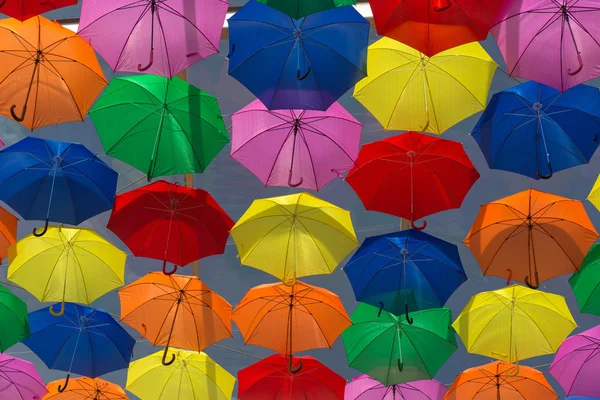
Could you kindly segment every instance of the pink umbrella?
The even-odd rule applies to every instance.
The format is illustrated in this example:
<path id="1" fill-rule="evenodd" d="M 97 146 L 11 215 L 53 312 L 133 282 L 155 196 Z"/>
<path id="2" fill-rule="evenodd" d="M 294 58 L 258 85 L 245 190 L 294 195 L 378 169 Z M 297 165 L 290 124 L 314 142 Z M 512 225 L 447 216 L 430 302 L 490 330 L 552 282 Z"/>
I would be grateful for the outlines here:
<path id="1" fill-rule="evenodd" d="M 511 75 L 536 81 L 564 91 L 578 84 L 600 76 L 600 9 L 600 2 L 595 0 L 521 0 L 505 2 L 496 19 L 495 25 L 490 30 L 497 41 Z"/>
<path id="2" fill-rule="evenodd" d="M 33 364 L 27 361 L 4 354 L 0 354 L 0 400 L 36 400 L 41 399 L 46 395 L 47 390 Z"/>
<path id="3" fill-rule="evenodd" d="M 231 156 L 251 171 L 267 186 L 286 186 L 317 190 L 353 167 L 359 148 L 362 125 L 339 104 L 335 102 L 327 111 L 295 110 L 269 110 L 257 100 L 232 115 L 232 143 Z"/>
<path id="4" fill-rule="evenodd" d="M 362 375 L 353 379 L 351 382 L 346 385 L 345 396 L 345 400 L 441 400 L 447 391 L 446 387 L 435 380 L 423 380 L 405 383 L 397 385 L 386 386 L 366 375 Z"/>
<path id="5" fill-rule="evenodd" d="M 78 34 L 91 44 L 114 71 L 141 72 L 169 77 L 170 78 L 197 62 L 213 54 L 218 53 L 220 38 L 228 6 L 227 0 L 83 0 Z"/>
<path id="6" fill-rule="evenodd" d="M 549 373 L 557 380 L 568 396 L 581 396 L 600 397 L 600 384 L 598 380 L 598 373 L 600 370 L 600 324 L 598 326 L 566 339 L 559 348 L 552 364 L 549 369 Z"/>

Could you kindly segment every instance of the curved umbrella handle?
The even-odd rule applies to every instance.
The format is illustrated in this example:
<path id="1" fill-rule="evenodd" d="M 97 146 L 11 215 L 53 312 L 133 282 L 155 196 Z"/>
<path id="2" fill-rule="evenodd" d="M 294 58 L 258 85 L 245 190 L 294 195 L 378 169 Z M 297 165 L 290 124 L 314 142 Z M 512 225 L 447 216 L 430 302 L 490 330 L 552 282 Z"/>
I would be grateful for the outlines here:
<path id="1" fill-rule="evenodd" d="M 176 357 L 175 354 L 171 354 L 171 359 L 168 361 L 166 361 L 167 356 L 169 347 L 165 347 L 162 359 L 162 363 L 164 366 L 168 366 L 172 364 L 175 360 Z"/>
<path id="2" fill-rule="evenodd" d="M 513 272 L 511 268 L 507 269 L 507 272 L 509 272 L 509 276 L 508 276 L 506 285 L 509 286 L 511 282 L 512 278 L 512 276 Z"/>
<path id="3" fill-rule="evenodd" d="M 65 304 L 64 299 L 61 303 L 61 307 L 59 311 L 57 312 L 54 311 L 53 306 L 55 305 L 51 305 L 49 308 L 49 311 L 52 316 L 58 317 L 63 315 L 65 311 Z"/>
<path id="4" fill-rule="evenodd" d="M 446 10 L 452 6 L 452 4 L 450 0 L 446 0 L 446 5 L 440 6 L 438 2 L 438 5 L 434 6 L 434 11 L 437 12 L 442 12 Z"/>
<path id="5" fill-rule="evenodd" d="M 400 372 L 403 372 L 403 363 L 399 358 L 397 361 L 398 368 Z"/>
<path id="6" fill-rule="evenodd" d="M 40 237 L 46 234 L 46 233 L 48 229 L 49 220 L 50 219 L 46 218 L 44 226 L 42 231 L 41 232 L 37 232 L 37 228 L 34 228 L 32 234 L 36 237 Z"/>
<path id="7" fill-rule="evenodd" d="M 334 168 L 332 168 L 331 171 L 332 172 L 336 174 L 339 179 L 344 179 L 342 174 L 338 169 Z"/>
<path id="8" fill-rule="evenodd" d="M 408 304 L 405 304 L 405 317 L 408 324 L 412 325 L 414 321 L 414 319 L 409 317 L 409 309 Z"/>
<path id="9" fill-rule="evenodd" d="M 289 280 L 282 280 L 282 284 L 288 287 L 293 287 L 296 283 L 296 277 L 292 278 L 294 279 L 287 281 Z"/>
<path id="10" fill-rule="evenodd" d="M 515 366 L 514 373 L 509 372 L 509 370 L 507 370 L 505 371 L 507 376 L 510 377 L 514 377 L 518 375 L 520 371 L 520 367 L 518 359 L 515 364 Z"/>
<path id="11" fill-rule="evenodd" d="M 420 231 L 424 230 L 427 226 L 427 221 L 424 220 L 422 225 L 420 226 L 416 226 L 414 221 L 411 221 L 411 225 L 412 229 L 419 231 Z"/>
<path id="12" fill-rule="evenodd" d="M 552 166 L 550 162 L 548 162 L 549 175 L 542 175 L 539 170 L 535 172 L 540 179 L 546 180 L 549 179 L 553 176 L 553 171 Z"/>
<path id="13" fill-rule="evenodd" d="M 428 128 L 430 124 L 430 119 L 429 112 L 427 112 L 427 120 L 425 125 L 422 129 L 421 127 L 421 132 L 425 132 Z"/>
<path id="14" fill-rule="evenodd" d="M 581 54 L 578 53 L 577 56 L 578 64 L 579 64 L 577 69 L 573 71 L 570 69 L 567 70 L 568 75 L 573 76 L 578 74 L 579 73 L 580 73 L 584 66 Z"/>
<path id="15" fill-rule="evenodd" d="M 384 307 L 384 303 L 380 301 L 380 303 L 379 301 L 380 306 L 378 314 L 378 317 L 380 317 Z"/>
<path id="16" fill-rule="evenodd" d="M 0 8 L 4 6 L 7 0 L 0 0 Z"/>
<path id="17" fill-rule="evenodd" d="M 13 118 L 14 119 L 19 122 L 22 122 L 25 118 L 26 113 L 27 109 L 27 105 L 25 104 L 22 108 L 21 115 L 19 116 L 17 116 L 14 110 L 15 110 L 17 106 L 13 104 L 10 108 L 10 112 Z"/>
<path id="18" fill-rule="evenodd" d="M 290 169 L 288 180 L 288 185 L 293 188 L 300 186 L 303 182 L 303 178 L 301 176 L 299 181 L 294 183 L 293 181 L 292 183 L 292 172 Z"/>
<path id="19" fill-rule="evenodd" d="M 300 81 L 301 81 L 307 78 L 311 72 L 312 71 L 312 67 L 310 65 L 307 71 L 304 75 L 301 75 L 301 72 L 299 68 L 297 71 L 297 80 Z"/>
<path id="20" fill-rule="evenodd" d="M 153 64 L 154 54 L 154 50 L 151 50 L 150 52 L 149 63 L 145 66 L 143 66 L 140 64 L 139 63 L 137 67 L 138 71 L 143 72 L 149 69 Z"/>
<path id="21" fill-rule="evenodd" d="M 177 270 L 177 265 L 173 264 L 173 268 L 174 267 L 171 271 L 167 271 L 166 268 L 167 261 L 165 259 L 163 262 L 162 270 L 163 274 L 167 275 L 168 276 L 173 275 Z"/>
<path id="22" fill-rule="evenodd" d="M 288 371 L 293 374 L 299 373 L 303 366 L 302 360 L 299 360 L 298 366 L 294 367 L 293 364 L 292 355 L 290 355 L 288 359 Z"/>
<path id="23" fill-rule="evenodd" d="M 68 385 L 70 377 L 70 373 L 68 373 L 65 380 L 64 385 L 59 385 L 57 389 L 60 393 L 64 392 Z"/>
<path id="24" fill-rule="evenodd" d="M 142 323 L 141 325 L 143 329 L 143 332 L 141 336 L 142 339 L 146 338 L 147 331 L 147 327 L 146 324 Z"/>
<path id="25" fill-rule="evenodd" d="M 526 276 L 524 281 L 529 288 L 534 289 L 538 289 L 540 285 L 539 279 L 537 271 L 535 273 L 535 279 L 536 283 L 534 284 L 530 282 L 529 276 Z"/>

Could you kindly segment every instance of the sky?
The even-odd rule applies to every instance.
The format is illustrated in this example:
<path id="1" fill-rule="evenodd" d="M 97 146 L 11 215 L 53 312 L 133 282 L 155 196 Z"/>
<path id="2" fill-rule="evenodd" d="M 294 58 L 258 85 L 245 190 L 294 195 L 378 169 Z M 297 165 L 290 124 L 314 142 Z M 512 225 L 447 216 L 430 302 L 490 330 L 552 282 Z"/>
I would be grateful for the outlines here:
<path id="1" fill-rule="evenodd" d="M 480 292 L 505 287 L 505 280 L 484 276 L 474 258 L 462 242 L 481 205 L 526 189 L 533 188 L 584 201 L 600 170 L 600 157 L 595 155 L 590 164 L 557 173 L 549 180 L 538 181 L 508 172 L 490 170 L 474 139 L 469 134 L 481 114 L 477 114 L 447 131 L 442 137 L 461 142 L 481 175 L 469 193 L 460 209 L 446 211 L 429 217 L 426 232 L 458 245 L 462 261 L 469 280 L 458 289 L 447 303 L 456 317 L 472 296 Z M 264 187 L 258 179 L 229 156 L 230 148 L 228 144 L 203 173 L 195 175 L 195 186 L 209 191 L 231 217 L 236 221 L 255 199 L 275 196 L 296 192 L 287 188 Z M 200 260 L 200 279 L 235 307 L 249 289 L 256 285 L 275 282 L 275 278 L 258 270 L 240 265 L 235 246 L 230 237 L 225 254 Z M 218 98 L 227 126 L 230 126 L 230 115 L 254 100 L 253 95 L 227 73 L 227 41 L 221 41 L 221 53 L 210 57 L 188 69 L 188 81 Z M 320 198 L 351 211 L 352 220 L 360 242 L 366 237 L 397 231 L 400 225 L 399 218 L 365 210 L 357 196 L 343 180 L 336 180 L 315 194 Z M 82 143 L 120 173 L 118 187 L 123 188 L 145 175 L 120 161 L 103 155 L 103 149 L 90 118 L 86 117 L 85 122 L 61 124 L 36 130 L 33 135 L 44 138 Z M 206 353 L 232 374 L 270 354 L 270 350 L 244 345 L 242 337 L 234 324 L 234 338 L 222 341 L 218 345 L 207 348 Z M 134 258 L 120 240 L 105 227 L 110 213 L 106 212 L 80 225 L 93 229 L 129 254 L 126 271 L 126 284 L 150 272 L 160 270 L 161 261 Z M 402 133 L 398 131 L 384 131 L 379 124 L 351 95 L 351 90 L 339 102 L 363 124 L 362 144 L 368 143 Z M 569 276 L 563 276 L 541 283 L 540 290 L 565 296 L 571 311 L 579 326 L 575 333 L 599 324 L 600 318 L 580 313 L 567 280 Z M 304 282 L 329 289 L 340 296 L 349 314 L 357 305 L 350 285 L 341 268 L 346 260 L 332 274 L 304 278 Z M 468 354 L 458 339 L 459 348 L 434 377 L 444 384 L 450 384 L 460 371 L 492 361 L 484 357 Z M 315 357 L 348 380 L 361 373 L 348 367 L 343 344 L 340 337 L 331 349 L 322 349 L 304 353 Z M 24 346 L 19 343 L 6 352 L 34 363 L 45 381 L 64 378 L 65 372 L 48 370 L 44 364 Z M 9 145 L 29 135 L 29 131 L 14 121 L 2 118 L 0 122 L 0 138 Z M 113 292 L 92 303 L 92 307 L 99 307 L 115 314 L 119 313 L 118 296 Z M 516 81 L 497 70 L 489 95 L 516 85 Z M 138 341 L 134 350 L 134 358 L 138 359 L 159 350 L 139 338 L 139 333 L 129 330 Z M 24 290 L 10 289 L 28 304 L 29 312 L 43 306 Z M 539 366 L 545 373 L 552 357 L 546 356 L 523 361 L 522 365 Z M 503 64 L 500 54 L 493 40 L 490 36 L 482 45 L 498 63 Z M 102 376 L 107 380 L 125 387 L 126 369 Z M 77 6 L 50 13 L 49 18 L 72 18 L 77 16 Z M 20 220 L 19 237 L 27 235 L 39 224 Z M 585 206 L 592 221 L 600 228 L 600 213 L 586 201 Z M 561 396 L 560 388 L 550 375 L 545 375 Z M 183 176 L 174 176 L 167 180 L 183 183 Z M 6 278 L 6 264 L 0 270 L 0 278 Z M 107 78 L 111 77 L 110 70 L 103 65 Z M 131 188 L 143 186 L 144 179 Z M 598 87 L 600 81 L 587 83 Z M 192 273 L 188 266 L 182 273 Z M 377 37 L 372 31 L 371 39 L 376 41 Z M 241 1 L 237 0 L 231 4 L 238 5 Z"/>

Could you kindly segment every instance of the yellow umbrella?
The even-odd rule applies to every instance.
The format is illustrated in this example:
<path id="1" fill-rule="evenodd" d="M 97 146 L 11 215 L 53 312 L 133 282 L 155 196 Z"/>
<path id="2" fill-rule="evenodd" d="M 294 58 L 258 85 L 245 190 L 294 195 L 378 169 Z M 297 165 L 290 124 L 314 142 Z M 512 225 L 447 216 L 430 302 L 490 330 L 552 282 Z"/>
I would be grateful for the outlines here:
<path id="1" fill-rule="evenodd" d="M 92 230 L 60 227 L 50 227 L 44 237 L 27 236 L 9 248 L 9 264 L 7 278 L 27 290 L 41 302 L 62 302 L 61 310 L 56 313 L 50 306 L 50 312 L 54 315 L 63 315 L 65 301 L 88 304 L 108 292 L 123 285 L 126 254 L 111 244 Z"/>
<path id="2" fill-rule="evenodd" d="M 430 58 L 416 50 L 392 39 L 384 38 L 369 46 L 367 64 L 368 76 L 355 85 L 354 97 L 370 111 L 385 129 L 398 130 L 410 130 L 440 134 L 457 123 L 485 108 L 489 90 L 497 65 L 479 44 L 475 42 L 453 48 L 437 54 Z"/>
<path id="3" fill-rule="evenodd" d="M 494 358 L 508 363 L 517 362 L 529 358 L 542 355 L 555 353 L 562 342 L 577 326 L 563 297 L 517 285 L 513 285 L 502 289 L 480 293 L 472 297 L 468 304 L 452 325 L 462 340 L 468 352 Z"/>
<path id="4" fill-rule="evenodd" d="M 587 198 L 600 212 L 600 175 L 599 175 L 596 181 Z"/>
<path id="5" fill-rule="evenodd" d="M 307 193 L 299 193 L 285 196 L 255 200 L 232 229 L 231 234 L 236 244 L 242 264 L 257 268 L 275 276 L 288 284 L 293 284 L 296 278 L 320 274 L 330 274 L 337 266 L 358 244 L 349 212 Z"/>
<path id="6" fill-rule="evenodd" d="M 176 356 L 175 362 L 165 367 L 162 362 L 163 354 L 162 350 L 144 358 L 132 362 L 129 366 L 126 387 L 131 392 L 140 398 L 146 400 L 226 400 L 231 400 L 236 379 L 204 353 L 177 349 L 173 349 Z"/>

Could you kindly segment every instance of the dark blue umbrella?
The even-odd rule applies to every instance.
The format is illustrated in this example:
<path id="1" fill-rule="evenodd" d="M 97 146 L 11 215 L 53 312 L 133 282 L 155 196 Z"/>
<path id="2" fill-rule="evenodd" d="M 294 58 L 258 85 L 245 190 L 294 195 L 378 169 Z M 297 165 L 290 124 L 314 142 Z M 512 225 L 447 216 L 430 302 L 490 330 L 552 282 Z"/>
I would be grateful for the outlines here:
<path id="1" fill-rule="evenodd" d="M 600 143 L 600 91 L 596 88 L 584 85 L 574 87 L 563 93 L 553 88 L 531 81 L 494 95 L 472 133 L 481 148 L 490 168 L 514 172 L 536 179 L 548 179 L 555 172 L 583 164 L 588 163 Z"/>
<path id="2" fill-rule="evenodd" d="M 103 310 L 86 307 L 66 302 L 64 315 L 54 316 L 49 313 L 48 307 L 29 313 L 29 320 L 31 336 L 21 342 L 30 348 L 49 368 L 68 372 L 64 386 L 58 389 L 62 392 L 67 386 L 71 372 L 93 378 L 114 371 L 127 368 L 131 360 L 135 339 L 128 334 L 119 323 Z"/>
<path id="3" fill-rule="evenodd" d="M 296 20 L 281 12 L 255 1 L 250 1 L 229 19 L 229 74 L 246 86 L 269 109 L 300 109 L 325 110 L 357 82 L 366 76 L 366 60 L 369 35 L 369 22 L 350 6 L 335 8 L 321 12 Z"/>
<path id="4" fill-rule="evenodd" d="M 45 220 L 44 230 L 38 234 L 34 228 L 34 235 L 41 236 L 46 232 L 49 221 L 76 225 L 96 215 L 112 208 L 117 184 L 118 174 L 81 144 L 28 137 L 0 151 L 0 199 L 10 206 L 26 220 Z"/>
<path id="5" fill-rule="evenodd" d="M 413 324 L 407 313 L 414 311 L 442 307 L 455 290 L 466 281 L 467 277 L 461 263 L 457 246 L 420 231 L 412 230 L 405 230 L 398 232 L 366 238 L 361 246 L 343 269 L 350 280 L 357 301 L 370 304 L 397 315 L 405 313 L 408 322 Z"/>

